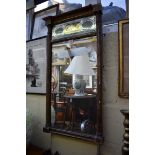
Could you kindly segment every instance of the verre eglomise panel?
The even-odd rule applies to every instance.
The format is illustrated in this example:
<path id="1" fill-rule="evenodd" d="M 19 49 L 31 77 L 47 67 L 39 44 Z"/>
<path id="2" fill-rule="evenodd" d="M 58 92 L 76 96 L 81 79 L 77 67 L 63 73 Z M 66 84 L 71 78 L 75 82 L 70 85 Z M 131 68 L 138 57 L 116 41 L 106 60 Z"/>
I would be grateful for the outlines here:
<path id="1" fill-rule="evenodd" d="M 96 31 L 96 16 L 89 16 L 91 17 L 87 17 L 79 19 L 78 19 L 68 22 L 61 24 L 56 25 L 53 29 L 52 34 L 52 40 L 56 40 L 62 38 L 64 38 L 75 35 L 74 36 L 82 34 L 86 34 L 91 33 Z"/>
<path id="2" fill-rule="evenodd" d="M 64 42 L 58 43 L 53 45 L 52 52 L 52 75 L 51 84 L 53 97 L 55 94 L 55 102 L 59 104 L 57 108 L 56 106 L 54 110 L 55 116 L 55 118 L 52 124 L 54 128 L 61 129 L 68 131 L 74 131 L 79 133 L 94 134 L 95 134 L 96 130 L 96 106 L 97 84 L 97 55 L 96 50 L 97 52 L 96 41 L 96 37 L 91 37 L 83 39 L 71 40 Z M 75 89 L 74 91 L 73 84 L 75 79 L 75 75 L 65 73 L 66 68 L 67 69 L 71 62 L 74 57 L 79 56 L 84 56 L 82 55 L 87 55 L 89 60 L 89 62 L 94 73 L 93 75 L 87 75 L 83 76 L 83 78 L 86 82 L 86 87 L 85 92 L 87 97 L 83 97 L 82 101 L 77 99 L 79 98 L 73 97 L 71 98 L 67 96 L 74 96 Z M 72 101 L 75 103 L 74 107 L 71 105 Z M 54 107 L 54 99 L 52 99 L 52 104 Z M 73 120 L 74 122 L 74 127 L 73 124 Z M 78 64 L 81 65 L 83 64 Z M 74 114 L 73 112 L 74 109 Z"/>

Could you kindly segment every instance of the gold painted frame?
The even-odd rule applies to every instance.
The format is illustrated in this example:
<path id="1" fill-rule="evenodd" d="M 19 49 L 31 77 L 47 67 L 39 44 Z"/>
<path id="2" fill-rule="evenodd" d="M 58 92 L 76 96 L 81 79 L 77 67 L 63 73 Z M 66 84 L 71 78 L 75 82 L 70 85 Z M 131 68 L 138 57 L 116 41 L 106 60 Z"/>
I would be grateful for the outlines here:
<path id="1" fill-rule="evenodd" d="M 118 95 L 121 97 L 125 98 L 129 98 L 129 20 L 127 19 L 123 20 L 122 20 L 118 22 L 118 33 L 119 49 L 119 74 L 118 91 Z"/>

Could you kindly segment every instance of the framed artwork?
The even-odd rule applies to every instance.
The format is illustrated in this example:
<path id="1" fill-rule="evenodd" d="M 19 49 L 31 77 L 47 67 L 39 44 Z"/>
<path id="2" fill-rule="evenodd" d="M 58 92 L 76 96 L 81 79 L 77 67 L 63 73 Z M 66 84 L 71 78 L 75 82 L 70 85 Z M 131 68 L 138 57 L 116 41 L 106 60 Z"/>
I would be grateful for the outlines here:
<path id="1" fill-rule="evenodd" d="M 126 17 L 129 18 L 129 0 L 126 0 Z"/>
<path id="2" fill-rule="evenodd" d="M 33 19 L 34 11 L 35 10 L 31 9 L 27 11 L 26 12 L 26 41 L 29 40 L 30 40 L 30 39 L 32 28 Z"/>
<path id="3" fill-rule="evenodd" d="M 52 65 L 55 66 L 62 66 L 67 65 L 68 59 L 69 61 L 69 56 L 67 50 L 65 48 L 67 47 L 63 46 L 62 47 L 54 48 L 53 47 L 52 58 Z"/>
<path id="4" fill-rule="evenodd" d="M 118 30 L 119 36 L 118 34 L 119 42 L 119 90 L 118 92 L 120 97 L 127 98 L 129 98 L 129 20 L 127 19 L 125 20 L 123 20 L 119 21 L 118 26 Z"/>
<path id="5" fill-rule="evenodd" d="M 28 10 L 34 8 L 35 6 L 34 0 L 26 0 L 26 10 Z"/>
<path id="6" fill-rule="evenodd" d="M 45 36 L 47 36 L 47 27 L 45 25 L 45 20 L 44 22 L 43 18 L 49 16 L 54 16 L 58 14 L 59 10 L 59 4 L 55 4 L 57 5 L 53 5 L 49 7 L 34 13 L 34 18 L 33 16 L 34 20 L 33 27 L 31 35 L 32 40 L 33 39 Z"/>
<path id="7" fill-rule="evenodd" d="M 46 92 L 46 37 L 44 37 L 40 39 L 37 39 L 29 41 L 26 42 L 26 92 L 29 93 L 36 93 L 45 94 Z"/>

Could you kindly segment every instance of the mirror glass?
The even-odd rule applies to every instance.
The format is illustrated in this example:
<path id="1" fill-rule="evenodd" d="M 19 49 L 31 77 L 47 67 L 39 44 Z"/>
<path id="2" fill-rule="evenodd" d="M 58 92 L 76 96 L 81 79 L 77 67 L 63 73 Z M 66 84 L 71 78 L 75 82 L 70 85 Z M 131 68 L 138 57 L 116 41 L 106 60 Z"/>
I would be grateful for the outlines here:
<path id="1" fill-rule="evenodd" d="M 54 108 L 53 109 L 55 114 L 55 118 L 52 124 L 54 129 L 62 129 L 68 132 L 73 132 L 87 134 L 96 134 L 96 109 L 97 101 L 96 103 L 97 89 L 97 56 L 96 37 L 88 37 L 88 38 L 72 40 L 55 44 L 53 44 L 52 53 L 52 77 L 51 82 L 52 92 L 52 101 L 51 103 Z M 84 91 L 81 93 L 82 89 L 80 88 L 83 84 L 77 82 L 79 77 L 84 81 Z M 76 73 L 80 70 L 78 74 Z"/>
<path id="2" fill-rule="evenodd" d="M 97 89 L 97 82 L 96 84 L 97 76 L 97 66 L 96 68 L 97 62 L 96 43 L 96 37 L 90 37 L 88 38 L 68 41 L 66 42 L 62 42 L 58 44 L 54 44 L 53 46 L 52 53 L 52 77 L 53 77 L 52 81 L 53 83 L 54 81 L 52 91 L 53 89 L 56 91 L 61 91 L 65 88 L 68 93 L 73 87 L 74 75 L 64 73 L 70 64 L 72 60 L 75 56 L 80 56 L 87 55 L 89 59 L 89 62 L 91 66 L 92 72 L 93 70 L 93 75 L 84 75 L 84 77 L 83 77 L 86 81 L 86 89 L 90 90 L 91 93 L 96 93 Z M 82 66 L 84 64 L 78 64 Z M 66 87 L 64 86 L 65 84 L 66 86 Z"/>

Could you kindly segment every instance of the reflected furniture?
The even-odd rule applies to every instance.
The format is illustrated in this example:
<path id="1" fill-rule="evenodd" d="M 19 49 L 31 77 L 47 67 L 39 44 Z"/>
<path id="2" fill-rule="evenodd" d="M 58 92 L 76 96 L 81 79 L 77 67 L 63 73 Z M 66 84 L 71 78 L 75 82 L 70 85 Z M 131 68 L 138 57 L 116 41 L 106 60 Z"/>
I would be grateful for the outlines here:
<path id="1" fill-rule="evenodd" d="M 64 96 L 63 98 L 64 92 L 60 91 L 62 92 L 58 92 L 54 91 L 53 93 L 52 91 L 52 97 L 53 105 L 55 113 L 55 121 L 54 125 L 58 125 L 63 127 L 65 124 L 66 107 L 64 100 Z"/>
<path id="2" fill-rule="evenodd" d="M 89 130 L 89 132 L 93 133 L 95 128 L 96 112 L 96 95 L 90 95 L 80 96 L 70 95 L 68 96 L 64 96 L 64 99 L 67 106 L 68 104 L 68 107 L 71 107 L 71 112 L 72 116 L 71 117 L 70 124 L 71 130 L 76 130 L 80 131 L 81 129 L 80 125 L 85 121 L 88 120 L 88 121 L 93 127 L 88 129 L 88 128 L 84 130 Z"/>

